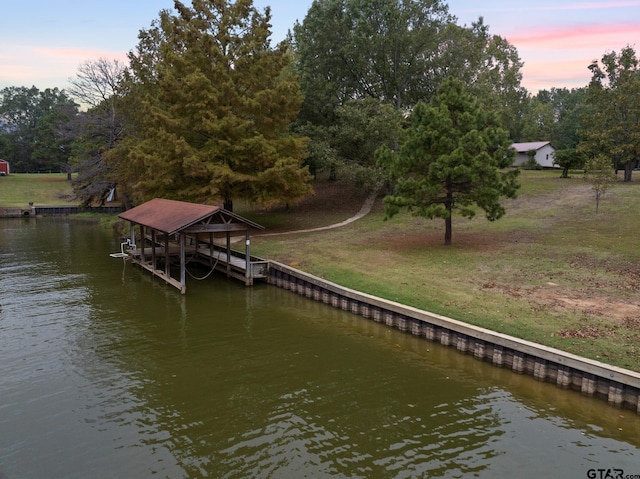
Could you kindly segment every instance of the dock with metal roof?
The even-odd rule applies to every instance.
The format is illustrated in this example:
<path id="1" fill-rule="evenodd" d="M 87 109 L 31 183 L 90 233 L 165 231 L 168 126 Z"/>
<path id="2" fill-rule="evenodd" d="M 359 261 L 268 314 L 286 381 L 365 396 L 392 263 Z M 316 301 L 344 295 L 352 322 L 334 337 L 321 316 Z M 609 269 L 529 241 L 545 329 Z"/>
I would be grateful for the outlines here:
<path id="1" fill-rule="evenodd" d="M 206 277 L 215 270 L 242 281 L 247 285 L 252 285 L 255 279 L 266 279 L 268 275 L 268 262 L 250 255 L 250 232 L 263 230 L 263 227 L 249 220 L 217 206 L 192 203 L 156 198 L 117 215 L 130 223 L 130 238 L 123 245 L 122 251 L 113 255 L 127 258 L 179 290 L 183 295 L 186 291 L 187 264 L 198 263 L 210 269 Z M 244 252 L 231 249 L 232 242 L 237 242 L 239 235 L 244 241 Z M 179 263 L 179 277 L 172 277 L 171 264 Z"/>

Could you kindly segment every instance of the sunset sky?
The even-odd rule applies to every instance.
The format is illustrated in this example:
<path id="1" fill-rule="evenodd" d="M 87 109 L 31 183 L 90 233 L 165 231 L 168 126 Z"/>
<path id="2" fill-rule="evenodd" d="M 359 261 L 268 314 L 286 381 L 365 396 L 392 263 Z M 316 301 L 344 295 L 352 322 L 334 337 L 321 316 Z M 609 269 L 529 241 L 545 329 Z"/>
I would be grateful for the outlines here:
<path id="1" fill-rule="evenodd" d="M 42 90 L 49 87 L 68 88 L 68 78 L 74 77 L 80 64 L 85 61 L 100 58 L 126 60 L 126 53 L 136 47 L 138 30 L 149 27 L 161 9 L 172 8 L 173 0 L 22 0 L 3 4 L 0 16 L 0 88 L 11 86 L 35 86 Z M 481 15 L 492 33 L 504 37 L 516 47 L 524 64 L 522 84 L 532 93 L 553 87 L 586 87 L 590 78 L 588 67 L 592 60 L 601 58 L 604 53 L 631 45 L 640 56 L 640 0 L 604 1 L 541 0 L 537 2 L 514 0 L 448 0 L 450 12 L 459 18 L 459 24 L 469 24 Z M 254 5 L 260 8 L 270 5 L 272 10 L 273 41 L 281 41 L 296 20 L 303 20 L 313 0 L 254 0 Z"/>

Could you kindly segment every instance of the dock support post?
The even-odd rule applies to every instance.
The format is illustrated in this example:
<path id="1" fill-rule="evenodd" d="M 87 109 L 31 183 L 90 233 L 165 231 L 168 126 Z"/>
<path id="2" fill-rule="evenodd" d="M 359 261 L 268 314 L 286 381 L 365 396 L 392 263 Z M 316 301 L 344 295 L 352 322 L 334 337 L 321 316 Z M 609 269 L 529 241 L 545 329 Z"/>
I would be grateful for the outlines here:
<path id="1" fill-rule="evenodd" d="M 214 262 L 213 255 L 214 257 L 213 251 L 214 253 L 214 237 L 213 233 L 209 233 L 209 252 L 210 266 L 212 267 L 214 266 Z"/>
<path id="2" fill-rule="evenodd" d="M 180 247 L 180 274 L 181 292 L 183 295 L 186 291 L 186 256 L 185 252 L 186 248 L 185 243 L 185 239 L 186 235 L 183 233 L 179 233 Z"/>
<path id="3" fill-rule="evenodd" d="M 250 234 L 248 229 L 245 234 L 245 285 L 252 285 L 252 277 L 250 269 L 251 268 L 250 253 Z"/>
<path id="4" fill-rule="evenodd" d="M 145 229 L 143 225 L 140 225 L 141 237 L 140 258 L 142 263 L 146 263 L 145 252 Z"/>
<path id="5" fill-rule="evenodd" d="M 157 269 L 156 266 L 156 230 L 152 228 L 151 233 L 152 250 L 151 255 L 152 267 L 154 271 Z"/>
<path id="6" fill-rule="evenodd" d="M 230 233 L 228 230 L 226 233 L 226 246 L 227 264 L 226 271 L 227 277 L 230 277 L 231 261 L 231 254 L 230 237 Z"/>
<path id="7" fill-rule="evenodd" d="M 164 245 L 165 251 L 165 275 L 170 278 L 170 265 L 169 244 L 169 235 L 165 233 L 165 241 Z"/>

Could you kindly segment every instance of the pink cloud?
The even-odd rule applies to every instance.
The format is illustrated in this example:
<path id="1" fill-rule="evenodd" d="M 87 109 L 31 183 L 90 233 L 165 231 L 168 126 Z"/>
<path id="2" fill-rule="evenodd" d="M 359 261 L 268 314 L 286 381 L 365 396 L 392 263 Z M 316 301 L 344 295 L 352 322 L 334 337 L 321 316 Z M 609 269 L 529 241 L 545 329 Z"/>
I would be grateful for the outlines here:
<path id="1" fill-rule="evenodd" d="M 104 50 L 88 49 L 51 48 L 45 47 L 34 47 L 33 52 L 39 56 L 52 60 L 56 60 L 67 61 L 71 60 L 83 62 L 87 60 L 91 60 L 100 58 L 117 59 L 122 61 L 126 60 L 126 53 L 120 52 L 113 52 Z"/>
<path id="2" fill-rule="evenodd" d="M 534 7 L 531 9 L 544 10 L 553 10 L 557 11 L 562 10 L 574 10 L 597 9 L 624 8 L 638 6 L 640 6 L 640 1 L 629 0 L 629 1 L 594 2 L 586 2 L 561 5 L 552 5 L 538 8 Z"/>
<path id="3" fill-rule="evenodd" d="M 639 40 L 640 22 L 634 21 L 621 24 L 599 24 L 526 28 L 503 35 L 508 41 L 516 47 L 524 63 L 522 84 L 531 92 L 552 87 L 565 87 L 570 88 L 586 86 L 592 78 L 587 66 L 593 61 L 600 58 L 607 52 L 616 51 Z"/>
<path id="4" fill-rule="evenodd" d="M 506 13 L 511 14 L 521 12 L 571 11 L 594 10 L 600 9 L 603 10 L 609 10 L 615 8 L 629 8 L 640 6 L 640 0 L 630 0 L 622 1 L 588 2 L 580 2 L 565 4 L 560 3 L 552 5 L 546 5 L 538 6 L 532 5 L 520 7 L 518 6 L 513 6 L 502 8 L 492 8 L 488 6 L 483 6 L 482 11 L 486 13 Z M 472 9 L 466 9 L 462 11 L 471 11 L 475 12 L 480 10 L 476 7 Z"/>
<path id="5" fill-rule="evenodd" d="M 523 77 L 522 84 L 528 90 L 534 93 L 542 89 L 550 89 L 551 87 L 562 88 L 575 88 L 588 86 L 591 76 L 591 72 L 587 69 L 589 62 L 581 59 L 573 60 L 560 59 L 556 60 L 542 58 L 538 59 L 537 58 L 526 62 L 522 70 Z"/>
<path id="6" fill-rule="evenodd" d="M 614 44 L 610 47 L 617 47 L 620 41 L 632 44 L 638 37 L 640 30 L 640 22 L 621 24 L 597 24 L 550 28 L 546 27 L 528 29 L 504 35 L 508 40 L 517 47 L 524 47 L 528 48 L 545 46 L 565 49 L 570 48 L 581 48 L 599 45 L 603 45 L 605 41 L 613 40 Z"/>
<path id="7" fill-rule="evenodd" d="M 0 59 L 0 87 L 9 86 L 29 86 L 33 83 L 40 85 L 64 87 L 68 79 L 75 75 L 80 64 L 88 60 L 95 60 L 99 58 L 116 59 L 123 61 L 127 61 L 125 53 L 94 49 L 77 49 L 16 45 L 5 45 L 4 52 Z"/>

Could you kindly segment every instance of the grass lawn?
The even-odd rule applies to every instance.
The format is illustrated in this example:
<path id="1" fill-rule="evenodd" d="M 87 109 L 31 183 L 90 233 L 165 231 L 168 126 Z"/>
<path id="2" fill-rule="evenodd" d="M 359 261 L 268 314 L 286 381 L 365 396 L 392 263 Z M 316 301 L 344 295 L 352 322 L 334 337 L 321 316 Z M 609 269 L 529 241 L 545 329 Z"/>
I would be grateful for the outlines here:
<path id="1" fill-rule="evenodd" d="M 608 192 L 596 214 L 593 193 L 579 173 L 568 179 L 559 179 L 560 171 L 523 171 L 520 180 L 522 185 L 518 198 L 504 202 L 508 214 L 496 222 L 488 222 L 480 213 L 473 219 L 453 218 L 453 246 L 444 246 L 444 220 L 430 221 L 403 213 L 386 221 L 381 197 L 376 203 L 372 212 L 360 220 L 340 228 L 310 233 L 252 238 L 252 253 L 290 265 L 348 287 L 518 337 L 640 372 L 640 226 L 640 178 L 636 177 L 632 183 L 620 183 Z M 314 185 L 315 194 L 296 205 L 264 211 L 236 201 L 235 212 L 267 227 L 266 234 L 324 226 L 343 221 L 359 211 L 368 193 L 346 184 L 320 181 Z M 33 175 L 0 176 L 0 206 L 25 206 L 30 200 L 37 204 L 64 204 L 71 191 L 65 175 Z"/>
<path id="2" fill-rule="evenodd" d="M 338 229 L 319 232 L 252 239 L 253 253 L 288 264 L 342 285 L 518 337 L 630 369 L 640 371 L 640 249 L 635 244 L 640 236 L 640 185 L 621 183 L 607 194 L 597 215 L 591 190 L 578 173 L 570 179 L 560 179 L 558 171 L 523 171 L 519 198 L 504 202 L 508 213 L 499 221 L 489 222 L 480 214 L 474 219 L 453 218 L 453 246 L 444 246 L 444 220 L 428 221 L 405 213 L 385 221 L 382 201 L 378 201 L 372 213 L 359 221 Z M 333 219 L 318 215 L 325 224 L 340 221 L 358 211 L 365 194 L 335 185 L 332 191 L 325 183 L 323 192 L 286 212 L 262 213 L 267 219 L 287 217 L 288 221 L 279 218 L 276 228 L 299 229 L 307 226 L 315 211 L 332 211 Z"/>
<path id="3" fill-rule="evenodd" d="M 12 174 L 8 176 L 0 177 L 0 207 L 27 207 L 29 202 L 42 206 L 55 206 L 69 204 L 70 200 L 73 196 L 72 188 L 66 174 Z"/>

